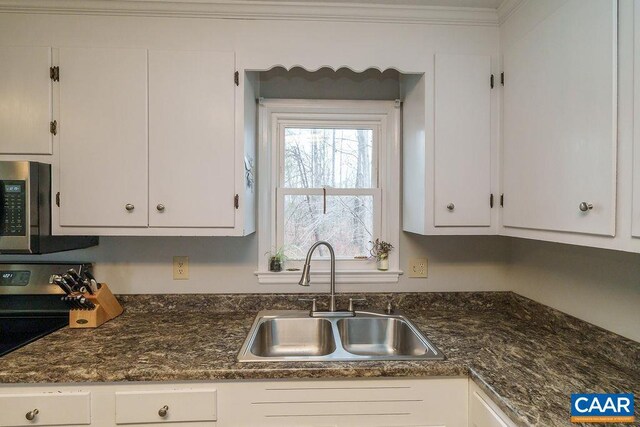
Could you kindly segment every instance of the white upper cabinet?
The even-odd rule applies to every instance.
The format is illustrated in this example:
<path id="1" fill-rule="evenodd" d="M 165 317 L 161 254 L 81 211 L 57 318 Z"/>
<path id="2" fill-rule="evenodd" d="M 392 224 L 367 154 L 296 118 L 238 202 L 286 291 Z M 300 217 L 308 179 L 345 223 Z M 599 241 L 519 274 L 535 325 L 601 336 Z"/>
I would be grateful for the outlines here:
<path id="1" fill-rule="evenodd" d="M 403 101 L 403 230 L 423 235 L 496 234 L 497 205 L 492 209 L 493 184 L 497 175 L 497 149 L 494 129 L 498 126 L 497 118 L 491 116 L 497 97 L 492 95 L 491 80 L 491 55 L 470 54 L 435 54 L 433 64 L 433 71 L 424 74 L 404 75 L 401 80 L 401 93 Z"/>
<path id="2" fill-rule="evenodd" d="M 0 115 L 0 154 L 52 154 L 52 135 L 50 131 L 50 123 L 52 119 L 50 66 L 51 68 L 51 47 L 0 47 Z"/>
<path id="3" fill-rule="evenodd" d="M 491 67 L 491 60 L 490 56 L 468 55 L 446 55 L 438 54 L 435 58 L 435 169 L 434 204 L 435 226 L 482 226 L 487 227 L 491 225 L 491 89 L 490 85 Z"/>
<path id="4" fill-rule="evenodd" d="M 615 234 L 617 70 L 617 2 L 613 0 L 570 0 L 562 2 L 528 2 L 515 13 L 530 18 L 510 23 L 512 29 L 503 34 L 505 84 L 504 91 L 504 123 L 503 172 L 504 194 L 503 226 L 510 227 L 594 234 L 611 236 Z"/>
<path id="5" fill-rule="evenodd" d="M 235 218 L 234 197 L 235 148 L 234 137 L 235 86 L 234 82 L 235 60 L 233 52 L 167 51 L 150 50 L 149 58 L 149 226 L 154 227 L 233 227 Z"/>
<path id="6" fill-rule="evenodd" d="M 60 200 L 57 234 L 130 235 L 242 235 L 253 232 L 252 223 L 244 218 L 252 216 L 253 189 L 245 190 L 243 158 L 254 154 L 255 132 L 237 138 L 236 129 L 237 99 L 236 86 L 240 85 L 255 107 L 255 93 L 252 85 L 235 72 L 235 52 L 151 50 L 141 49 L 63 48 L 59 50 L 60 82 L 54 86 L 54 99 L 59 98 L 58 124 L 58 168 Z"/>
<path id="7" fill-rule="evenodd" d="M 148 222 L 147 207 L 147 51 L 138 49 L 63 48 L 59 50 L 60 81 L 59 86 L 59 130 L 60 222 L 61 226 L 126 227 L 146 227 Z"/>

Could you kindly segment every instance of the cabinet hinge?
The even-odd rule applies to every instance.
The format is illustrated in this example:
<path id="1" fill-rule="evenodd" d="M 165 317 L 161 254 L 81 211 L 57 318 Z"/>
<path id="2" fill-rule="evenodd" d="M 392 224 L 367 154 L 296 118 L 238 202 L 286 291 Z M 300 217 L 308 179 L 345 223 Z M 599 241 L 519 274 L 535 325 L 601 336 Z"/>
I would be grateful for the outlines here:
<path id="1" fill-rule="evenodd" d="M 490 79 L 490 86 L 492 90 L 494 87 L 494 76 L 495 75 L 491 74 Z"/>
<path id="2" fill-rule="evenodd" d="M 54 67 L 50 67 L 50 76 L 51 80 L 58 82 L 59 80 L 59 66 L 52 66 Z"/>
<path id="3" fill-rule="evenodd" d="M 504 194 L 501 194 L 500 199 L 500 206 L 503 207 L 504 207 Z"/>
<path id="4" fill-rule="evenodd" d="M 239 86 L 239 72 L 237 71 L 235 71 L 234 76 L 234 82 L 236 86 Z"/>
<path id="5" fill-rule="evenodd" d="M 57 135 L 57 121 L 55 120 L 50 122 L 50 133 L 54 135 Z"/>
<path id="6" fill-rule="evenodd" d="M 234 205 L 235 209 L 238 209 L 239 207 L 239 196 L 237 193 L 234 198 Z"/>
<path id="7" fill-rule="evenodd" d="M 504 85 L 504 72 L 502 72 L 500 78 L 500 82 L 503 87 Z"/>
<path id="8" fill-rule="evenodd" d="M 493 208 L 494 204 L 494 196 L 491 192 L 490 197 L 490 208 Z"/>
<path id="9" fill-rule="evenodd" d="M 56 195 L 56 204 L 59 208 L 60 206 L 60 192 L 57 192 Z"/>

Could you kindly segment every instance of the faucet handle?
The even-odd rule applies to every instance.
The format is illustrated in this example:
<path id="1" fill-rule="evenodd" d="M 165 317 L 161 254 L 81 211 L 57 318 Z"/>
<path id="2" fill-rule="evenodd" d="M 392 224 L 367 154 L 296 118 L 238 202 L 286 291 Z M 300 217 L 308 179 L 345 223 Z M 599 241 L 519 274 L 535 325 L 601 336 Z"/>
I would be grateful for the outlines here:
<path id="1" fill-rule="evenodd" d="M 365 301 L 367 300 L 364 298 L 349 298 L 349 302 L 348 311 L 354 312 L 354 302 Z"/>
<path id="2" fill-rule="evenodd" d="M 312 304 L 311 313 L 315 313 L 317 310 L 317 298 L 313 297 L 315 298 L 299 298 L 298 301 L 305 302 L 312 302 Z"/>
<path id="3" fill-rule="evenodd" d="M 389 315 L 393 314 L 394 312 L 394 310 L 393 305 L 391 301 L 389 301 L 386 306 L 385 313 Z"/>

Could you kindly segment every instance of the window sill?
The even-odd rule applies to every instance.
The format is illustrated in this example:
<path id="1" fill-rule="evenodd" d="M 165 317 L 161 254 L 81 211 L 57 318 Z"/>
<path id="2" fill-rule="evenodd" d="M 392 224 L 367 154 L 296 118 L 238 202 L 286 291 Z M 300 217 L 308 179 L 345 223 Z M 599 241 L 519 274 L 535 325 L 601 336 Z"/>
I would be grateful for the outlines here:
<path id="1" fill-rule="evenodd" d="M 340 270 L 336 272 L 336 283 L 341 284 L 362 284 L 395 283 L 399 282 L 399 276 L 404 272 L 400 270 L 389 270 L 385 271 L 373 270 Z M 258 278 L 258 283 L 268 285 L 298 284 L 301 276 L 301 271 L 284 271 L 280 272 L 260 271 L 254 273 Z M 330 272 L 325 270 L 312 271 L 310 280 L 314 283 L 330 283 Z"/>

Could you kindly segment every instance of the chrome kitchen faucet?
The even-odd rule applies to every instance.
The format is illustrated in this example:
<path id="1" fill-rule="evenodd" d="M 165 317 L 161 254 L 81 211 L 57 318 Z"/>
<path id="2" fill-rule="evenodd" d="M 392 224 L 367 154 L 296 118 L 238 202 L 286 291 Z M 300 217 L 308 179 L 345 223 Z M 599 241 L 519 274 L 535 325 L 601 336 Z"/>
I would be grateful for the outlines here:
<path id="1" fill-rule="evenodd" d="M 323 245 L 328 248 L 330 255 L 330 299 L 329 312 L 336 312 L 335 293 L 335 255 L 333 247 L 327 241 L 318 241 L 311 246 L 307 254 L 301 277 L 299 284 L 301 286 L 310 286 L 310 267 L 312 254 L 317 247 Z"/>

